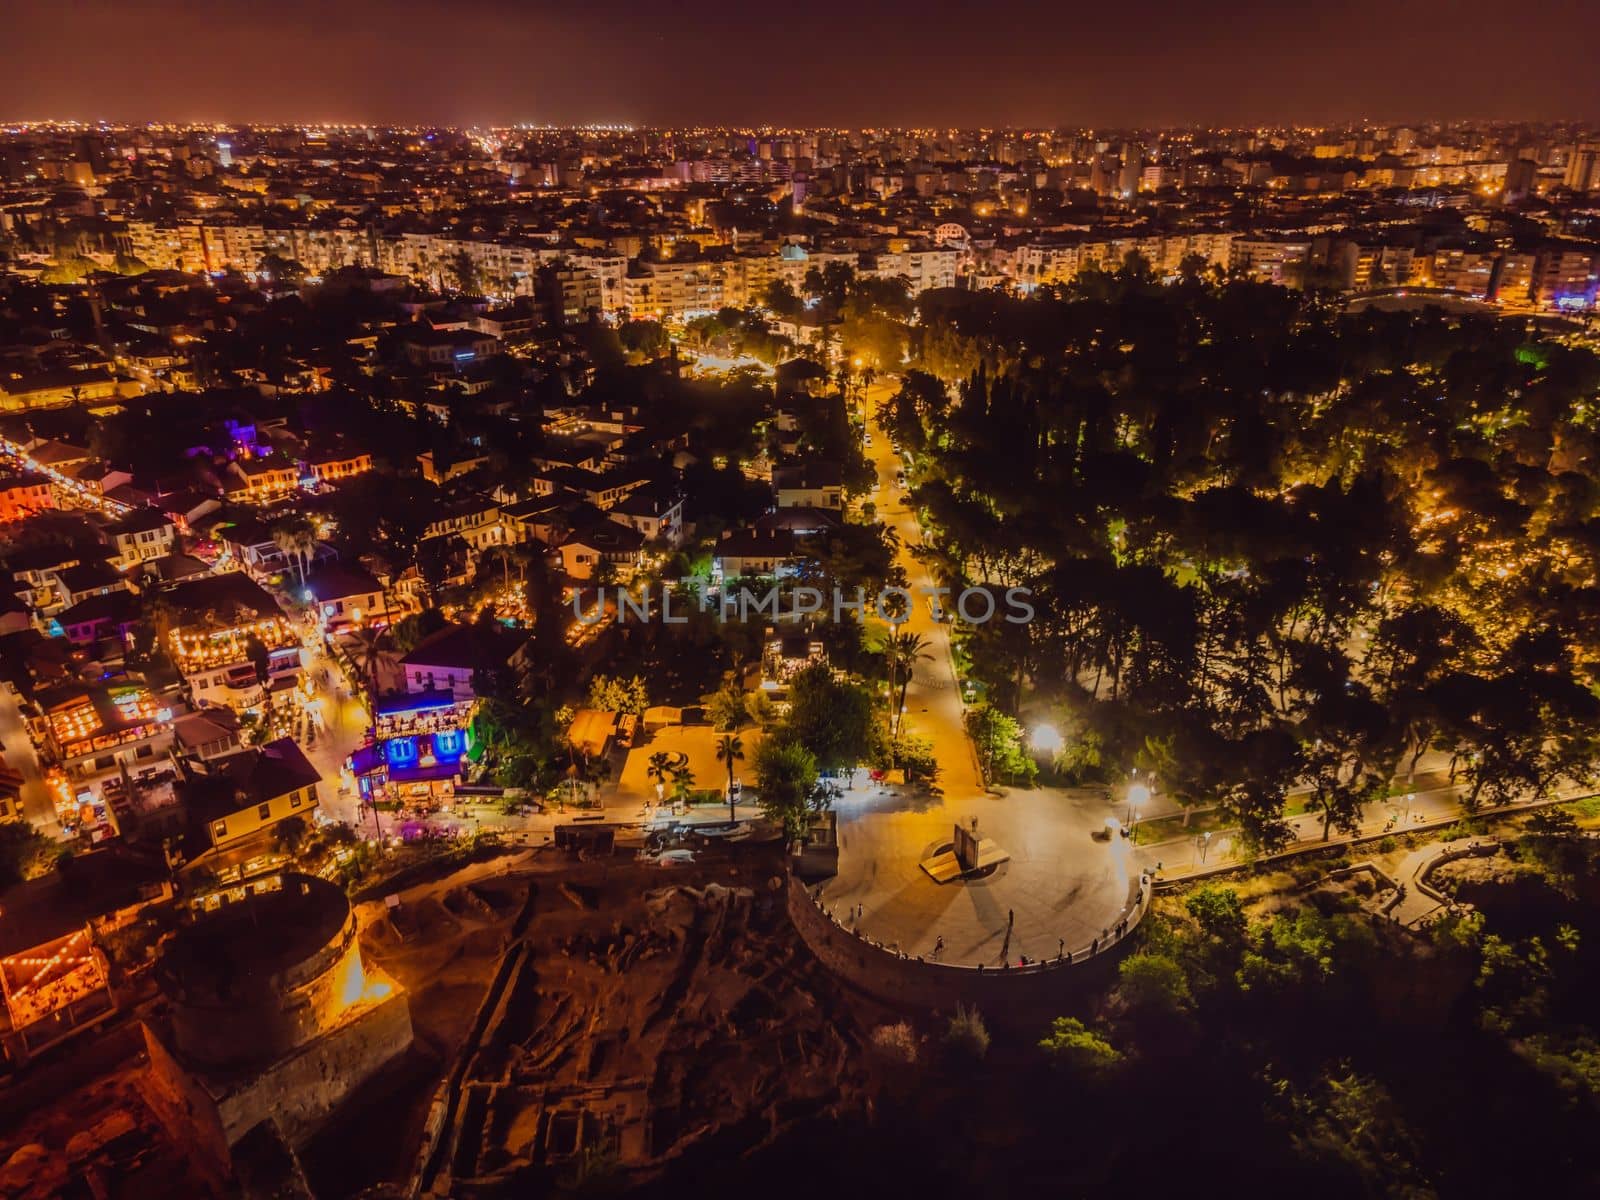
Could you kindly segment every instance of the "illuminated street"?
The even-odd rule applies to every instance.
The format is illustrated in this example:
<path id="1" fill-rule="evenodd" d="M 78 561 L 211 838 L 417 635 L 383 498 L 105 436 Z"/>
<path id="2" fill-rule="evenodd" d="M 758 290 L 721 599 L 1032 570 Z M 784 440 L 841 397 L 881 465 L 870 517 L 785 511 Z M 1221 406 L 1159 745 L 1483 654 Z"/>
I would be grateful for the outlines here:
<path id="1" fill-rule="evenodd" d="M 346 822 L 358 830 L 370 829 L 370 816 L 361 812 L 353 782 L 344 771 L 344 764 L 350 753 L 363 743 L 371 721 L 358 693 L 352 689 L 336 661 L 321 651 L 320 646 L 310 641 L 305 653 L 307 677 L 315 682 L 316 692 L 307 708 L 307 719 L 317 730 L 314 743 L 301 738 L 307 757 L 323 776 L 319 787 L 319 804 L 325 818 Z M 347 780 L 352 784 L 348 789 L 341 789 Z"/>
<path id="2" fill-rule="evenodd" d="M 39 832 L 52 838 L 60 838 L 62 833 L 50 794 L 43 781 L 36 753 L 24 725 L 15 694 L 10 687 L 0 687 L 0 744 L 6 764 L 24 777 L 20 796 L 25 815 Z"/>

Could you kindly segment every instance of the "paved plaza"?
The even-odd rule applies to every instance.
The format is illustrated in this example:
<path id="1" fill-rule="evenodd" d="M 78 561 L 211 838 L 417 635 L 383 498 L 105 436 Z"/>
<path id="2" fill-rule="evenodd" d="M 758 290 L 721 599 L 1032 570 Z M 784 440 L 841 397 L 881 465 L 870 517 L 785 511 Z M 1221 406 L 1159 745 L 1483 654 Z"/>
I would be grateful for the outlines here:
<path id="1" fill-rule="evenodd" d="M 1137 889 L 1139 869 L 1126 838 L 1104 838 L 1105 820 L 1113 808 L 1098 790 L 1039 789 L 932 799 L 905 788 L 853 788 L 837 803 L 840 837 L 839 873 L 821 888 L 822 901 L 845 925 L 912 956 L 933 957 L 938 938 L 945 939 L 940 960 L 971 965 L 1056 957 L 1061 947 L 1079 952 L 1109 929 Z M 1012 857 L 985 878 L 936 883 L 918 866 L 922 859 L 951 843 L 954 823 L 977 816 L 981 835 L 992 839 Z"/>

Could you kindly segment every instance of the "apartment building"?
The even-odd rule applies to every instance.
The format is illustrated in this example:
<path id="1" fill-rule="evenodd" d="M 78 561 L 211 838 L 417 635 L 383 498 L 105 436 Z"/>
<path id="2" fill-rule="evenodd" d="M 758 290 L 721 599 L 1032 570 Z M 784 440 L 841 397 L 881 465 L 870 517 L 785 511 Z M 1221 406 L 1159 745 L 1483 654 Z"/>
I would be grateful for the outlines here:
<path id="1" fill-rule="evenodd" d="M 1310 239 L 1268 238 L 1256 236 L 1240 236 L 1233 239 L 1229 248 L 1229 270 L 1245 273 L 1256 280 L 1284 285 L 1298 285 L 1302 283 L 1311 259 L 1313 246 Z"/>
<path id="2" fill-rule="evenodd" d="M 1490 294 L 1498 256 L 1491 253 L 1470 251 L 1462 249 L 1439 249 L 1419 263 L 1419 281 L 1433 287 L 1451 290 L 1467 296 L 1484 299 Z"/>
<path id="3" fill-rule="evenodd" d="M 726 304 L 726 285 L 727 268 L 720 262 L 693 261 L 677 262 L 637 263 L 623 281 L 622 306 L 636 318 L 664 319 L 673 318 L 682 319 L 696 314 L 713 313 Z"/>
<path id="4" fill-rule="evenodd" d="M 1551 246 L 1540 250 L 1535 259 L 1532 293 L 1533 298 L 1540 307 L 1561 308 L 1588 308 L 1594 306 L 1597 284 L 1600 280 L 1600 261 L 1592 247 Z"/>

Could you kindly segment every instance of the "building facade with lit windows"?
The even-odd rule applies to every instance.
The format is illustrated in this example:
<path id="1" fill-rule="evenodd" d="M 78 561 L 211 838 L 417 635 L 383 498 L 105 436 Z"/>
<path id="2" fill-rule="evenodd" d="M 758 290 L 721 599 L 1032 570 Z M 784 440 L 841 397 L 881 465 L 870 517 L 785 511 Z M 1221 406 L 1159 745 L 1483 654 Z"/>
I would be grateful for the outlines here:
<path id="1" fill-rule="evenodd" d="M 479 494 L 470 494 L 438 505 L 438 514 L 424 530 L 423 540 L 457 535 L 477 552 L 488 546 L 506 544 L 509 540 L 506 527 L 500 519 L 501 505 L 489 497 Z"/>
<path id="2" fill-rule="evenodd" d="M 381 627 L 389 624 L 394 615 L 389 608 L 382 587 L 370 573 L 361 568 L 329 563 L 307 578 L 305 589 L 315 610 L 319 629 L 325 637 L 363 627 Z"/>
<path id="3" fill-rule="evenodd" d="M 59 871 L 6 889 L 0 896 L 0 988 L 10 1021 L 4 1039 L 7 1055 L 15 1064 L 114 1016 L 117 1010 L 99 937 L 131 920 L 143 907 L 172 895 L 166 863 L 136 855 L 119 846 L 77 855 L 69 872 Z"/>
<path id="4" fill-rule="evenodd" d="M 234 460 L 228 464 L 225 490 L 230 498 L 253 504 L 268 503 L 286 498 L 299 488 L 301 476 L 298 463 L 273 457 Z"/>
<path id="5" fill-rule="evenodd" d="M 273 598 L 243 572 L 231 572 L 188 580 L 161 594 L 157 603 L 159 633 L 189 687 L 195 705 L 216 704 L 242 711 L 262 706 L 266 686 L 289 693 L 303 681 L 301 646 L 298 636 Z M 257 638 L 268 652 L 268 679 L 262 680 L 250 658 L 251 638 Z"/>
<path id="6" fill-rule="evenodd" d="M 649 318 L 656 319 L 682 318 L 703 313 L 713 313 L 726 304 L 726 279 L 729 269 L 722 262 L 696 261 L 649 263 L 635 262 L 633 271 L 623 280 L 622 304 L 635 319 Z"/>
<path id="7" fill-rule="evenodd" d="M 51 483 L 48 477 L 35 472 L 7 473 L 0 477 L 0 523 L 17 522 L 42 511 L 53 510 L 57 507 Z"/>
<path id="8" fill-rule="evenodd" d="M 1537 272 L 1537 257 L 1530 253 L 1517 252 L 1501 255 L 1496 270 L 1493 288 L 1493 298 L 1501 304 L 1526 305 L 1531 301 L 1534 282 Z"/>
<path id="9" fill-rule="evenodd" d="M 426 637 L 402 657 L 400 663 L 405 689 L 413 693 L 429 693 L 441 690 L 448 691 L 457 701 L 472 702 L 478 698 L 472 682 L 478 672 L 504 668 L 523 639 L 504 629 L 498 630 L 477 625 L 450 625 Z"/>
<path id="10" fill-rule="evenodd" d="M 1595 306 L 1597 287 L 1600 282 L 1600 259 L 1592 248 L 1550 246 L 1537 254 L 1532 290 L 1533 299 L 1540 307 L 1587 311 Z"/>
<path id="11" fill-rule="evenodd" d="M 115 551 L 114 561 L 121 567 L 126 568 L 142 562 L 165 557 L 173 552 L 177 536 L 176 525 L 170 518 L 154 509 L 138 509 L 118 518 L 106 527 L 105 533 Z"/>
<path id="12" fill-rule="evenodd" d="M 332 484 L 366 473 L 372 469 L 372 456 L 368 452 L 336 449 L 306 455 L 304 461 L 302 481 L 309 480 L 316 484 Z"/>
<path id="13" fill-rule="evenodd" d="M 322 777 L 293 739 L 285 737 L 265 744 L 201 762 L 189 762 L 182 796 L 194 834 L 190 846 L 221 851 L 262 836 L 284 819 L 299 817 L 311 828 L 319 805 L 318 786 Z"/>
<path id="14" fill-rule="evenodd" d="M 572 580 L 589 581 L 606 569 L 613 571 L 620 582 L 627 582 L 642 565 L 646 536 L 632 525 L 606 519 L 595 522 L 568 535 L 558 548 L 563 570 Z"/>
<path id="15" fill-rule="evenodd" d="M 1478 299 L 1486 299 L 1491 290 L 1496 262 L 1495 254 L 1459 249 L 1439 248 L 1421 266 L 1421 278 L 1431 286 L 1456 292 Z"/>
<path id="16" fill-rule="evenodd" d="M 1313 247 L 1311 240 L 1286 238 L 1238 237 L 1233 240 L 1229 249 L 1229 270 L 1242 272 L 1259 281 L 1283 285 L 1296 285 L 1302 282 L 1305 270 L 1310 262 Z"/>
<path id="17" fill-rule="evenodd" d="M 127 777 L 155 770 L 165 760 L 173 744 L 173 709 L 170 702 L 154 694 L 142 680 L 131 677 L 108 682 L 64 685 L 37 695 L 43 729 L 42 747 L 68 786 L 70 812 L 60 815 L 66 820 L 74 819 L 83 806 L 96 804 L 110 788 L 120 788 Z"/>
<path id="18" fill-rule="evenodd" d="M 476 699 L 460 698 L 448 688 L 391 693 L 377 699 L 369 742 L 350 757 L 362 801 L 381 799 L 424 805 L 448 803 L 469 762 L 472 745 L 471 724 L 477 705 Z"/>
<path id="19" fill-rule="evenodd" d="M 938 248 L 879 254 L 872 268 L 863 268 L 862 273 L 885 279 L 903 278 L 907 281 L 911 295 L 915 296 L 926 290 L 955 287 L 961 255 L 957 250 Z"/>
<path id="20" fill-rule="evenodd" d="M 402 344 L 403 353 L 411 365 L 427 369 L 457 371 L 494 356 L 498 352 L 499 341 L 491 335 L 465 330 L 435 330 L 423 328 L 407 335 Z"/>

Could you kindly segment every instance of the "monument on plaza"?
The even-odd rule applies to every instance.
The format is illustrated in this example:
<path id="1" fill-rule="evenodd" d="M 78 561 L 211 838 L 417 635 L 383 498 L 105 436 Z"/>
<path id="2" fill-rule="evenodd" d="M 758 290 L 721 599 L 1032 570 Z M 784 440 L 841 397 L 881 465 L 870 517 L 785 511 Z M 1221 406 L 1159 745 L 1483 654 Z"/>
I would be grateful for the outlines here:
<path id="1" fill-rule="evenodd" d="M 953 827 L 953 840 L 951 846 L 941 850 L 920 863 L 921 868 L 939 884 L 980 872 L 999 865 L 1009 860 L 1010 856 L 991 839 L 980 837 L 978 830 L 978 819 L 974 815 L 967 826 L 957 821 Z"/>
<path id="2" fill-rule="evenodd" d="M 964 872 L 976 869 L 978 864 L 980 843 L 977 833 L 977 818 L 973 817 L 970 826 L 963 826 L 959 821 L 954 824 L 954 832 L 953 853 Z"/>

